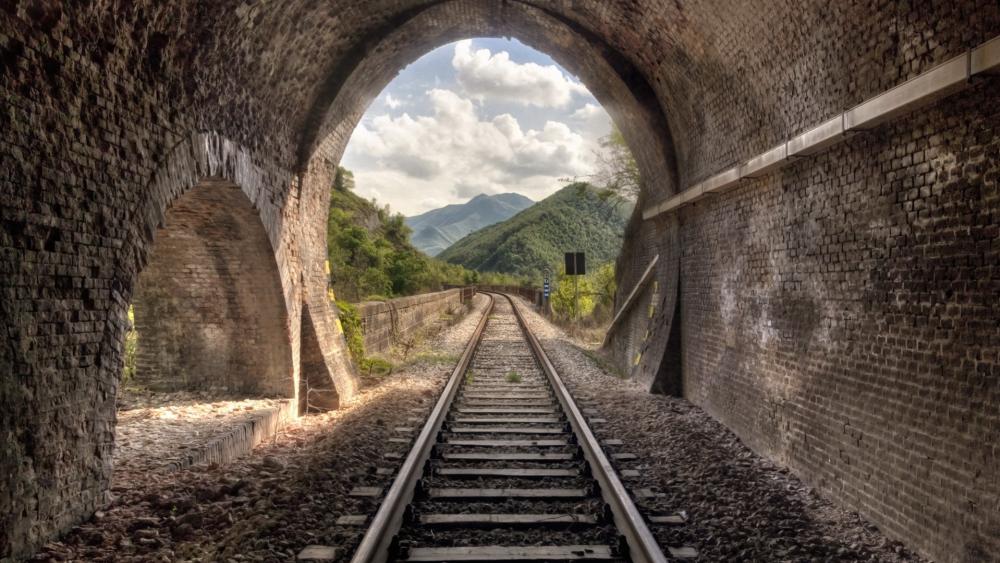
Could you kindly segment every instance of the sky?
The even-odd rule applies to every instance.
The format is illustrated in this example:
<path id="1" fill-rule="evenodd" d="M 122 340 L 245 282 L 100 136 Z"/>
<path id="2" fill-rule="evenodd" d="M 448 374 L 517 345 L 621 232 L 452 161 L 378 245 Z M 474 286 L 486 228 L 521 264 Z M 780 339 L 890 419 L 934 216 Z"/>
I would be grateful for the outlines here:
<path id="1" fill-rule="evenodd" d="M 341 164 L 355 173 L 357 194 L 375 199 L 408 216 L 455 203 L 462 203 L 481 193 L 517 192 L 537 201 L 555 192 L 565 183 L 560 180 L 591 174 L 599 139 L 610 132 L 611 119 L 584 85 L 549 57 L 513 39 L 479 38 L 455 42 L 435 49 L 405 68 L 370 105 L 347 145 Z"/>

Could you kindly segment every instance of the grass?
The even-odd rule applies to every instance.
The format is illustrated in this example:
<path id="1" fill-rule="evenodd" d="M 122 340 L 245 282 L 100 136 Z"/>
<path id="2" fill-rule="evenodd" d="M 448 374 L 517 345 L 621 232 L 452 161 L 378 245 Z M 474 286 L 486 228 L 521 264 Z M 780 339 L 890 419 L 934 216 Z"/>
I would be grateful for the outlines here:
<path id="1" fill-rule="evenodd" d="M 451 364 L 456 363 L 459 359 L 459 355 L 437 352 L 422 352 L 415 355 L 403 364 L 405 366 L 421 363 L 432 364 Z"/>
<path id="2" fill-rule="evenodd" d="M 361 362 L 360 367 L 368 376 L 385 376 L 390 375 L 393 371 L 395 366 L 390 362 L 381 358 L 371 357 L 367 357 Z"/>
<path id="3" fill-rule="evenodd" d="M 475 375 L 474 371 L 470 368 L 465 375 L 465 380 L 466 384 L 470 384 L 474 381 Z"/>
<path id="4" fill-rule="evenodd" d="M 515 371 L 511 371 L 507 373 L 505 378 L 507 382 L 512 383 L 521 383 L 522 379 L 521 375 Z"/>

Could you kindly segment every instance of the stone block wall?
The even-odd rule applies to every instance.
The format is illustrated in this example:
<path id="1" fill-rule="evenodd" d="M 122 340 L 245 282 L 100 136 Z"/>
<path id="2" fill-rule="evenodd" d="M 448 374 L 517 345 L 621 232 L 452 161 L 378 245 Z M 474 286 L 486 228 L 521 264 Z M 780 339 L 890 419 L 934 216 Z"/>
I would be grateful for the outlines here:
<path id="1" fill-rule="evenodd" d="M 405 340 L 440 317 L 444 313 L 456 312 L 461 309 L 467 300 L 463 299 L 463 289 L 452 289 L 443 291 L 398 298 L 381 302 L 364 302 L 356 305 L 363 332 L 366 353 L 382 352 Z"/>

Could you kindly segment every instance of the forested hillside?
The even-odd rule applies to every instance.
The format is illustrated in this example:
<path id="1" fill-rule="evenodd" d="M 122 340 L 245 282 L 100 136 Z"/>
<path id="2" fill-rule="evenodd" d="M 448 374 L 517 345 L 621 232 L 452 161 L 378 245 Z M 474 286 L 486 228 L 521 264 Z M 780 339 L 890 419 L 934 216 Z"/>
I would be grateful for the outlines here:
<path id="1" fill-rule="evenodd" d="M 575 183 L 565 187 L 551 196 L 507 220 L 468 235 L 437 256 L 442 260 L 482 272 L 502 272 L 538 280 L 547 267 L 556 273 L 561 266 L 564 252 L 573 251 L 586 252 L 589 266 L 595 267 L 615 259 L 621 247 L 625 225 L 633 206 L 628 202 L 612 203 L 587 184 Z"/>
<path id="2" fill-rule="evenodd" d="M 353 193 L 354 180 L 350 170 L 339 168 L 331 193 L 331 201 L 327 232 L 331 282 L 338 299 L 355 302 L 371 298 L 391 297 L 439 290 L 443 284 L 475 283 L 478 276 L 459 265 L 453 265 L 428 257 L 416 249 L 409 241 L 410 231 L 401 214 L 392 214 L 387 206 L 382 207 Z"/>

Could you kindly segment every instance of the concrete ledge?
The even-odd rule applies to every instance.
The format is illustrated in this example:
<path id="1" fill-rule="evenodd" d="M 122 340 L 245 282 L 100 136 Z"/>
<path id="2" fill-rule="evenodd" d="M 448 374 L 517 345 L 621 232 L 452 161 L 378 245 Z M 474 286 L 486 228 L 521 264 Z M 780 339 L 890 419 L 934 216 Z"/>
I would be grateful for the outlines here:
<path id="1" fill-rule="evenodd" d="M 842 140 L 844 135 L 843 113 L 789 140 L 787 144 L 787 153 L 789 157 L 796 156 L 809 156 L 817 153 Z"/>
<path id="2" fill-rule="evenodd" d="M 969 52 L 941 64 L 851 109 L 844 114 L 844 130 L 863 130 L 873 128 L 891 119 L 966 88 L 970 74 L 970 66 Z"/>
<path id="3" fill-rule="evenodd" d="M 784 143 L 756 157 L 751 159 L 739 168 L 739 173 L 740 177 L 756 178 L 764 175 L 775 169 L 781 167 L 787 159 L 787 144 Z"/>
<path id="4" fill-rule="evenodd" d="M 240 424 L 203 447 L 192 452 L 183 460 L 170 463 L 167 467 L 169 471 L 175 471 L 203 463 L 211 463 L 226 464 L 250 453 L 257 445 L 274 436 L 293 416 L 292 400 L 283 400 L 277 408 L 267 409 L 252 413 L 250 420 Z"/>
<path id="5" fill-rule="evenodd" d="M 971 68 L 970 70 L 971 74 L 978 74 L 982 73 L 993 74 L 1000 73 L 1000 36 L 981 45 L 972 51 L 970 64 Z"/>

